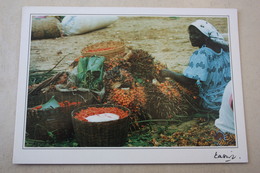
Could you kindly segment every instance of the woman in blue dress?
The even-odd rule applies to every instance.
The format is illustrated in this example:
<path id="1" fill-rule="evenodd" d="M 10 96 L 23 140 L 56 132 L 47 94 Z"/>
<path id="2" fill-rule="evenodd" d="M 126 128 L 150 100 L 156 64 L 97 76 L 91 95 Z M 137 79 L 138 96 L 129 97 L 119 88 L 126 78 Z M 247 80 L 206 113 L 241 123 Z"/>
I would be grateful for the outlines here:
<path id="1" fill-rule="evenodd" d="M 227 84 L 231 79 L 230 64 L 230 59 L 228 47 L 228 44 L 214 26 L 206 21 L 202 20 L 197 20 L 190 25 L 188 29 L 190 41 L 193 47 L 199 47 L 199 49 L 194 52 L 190 58 L 189 64 L 183 74 L 178 73 L 165 69 L 161 71 L 161 76 L 165 77 L 169 77 L 179 83 L 185 86 L 190 86 L 196 83 L 199 89 L 199 95 L 201 99 L 201 105 L 204 109 L 208 110 L 219 111 L 221 105 L 222 97 L 225 88 Z"/>

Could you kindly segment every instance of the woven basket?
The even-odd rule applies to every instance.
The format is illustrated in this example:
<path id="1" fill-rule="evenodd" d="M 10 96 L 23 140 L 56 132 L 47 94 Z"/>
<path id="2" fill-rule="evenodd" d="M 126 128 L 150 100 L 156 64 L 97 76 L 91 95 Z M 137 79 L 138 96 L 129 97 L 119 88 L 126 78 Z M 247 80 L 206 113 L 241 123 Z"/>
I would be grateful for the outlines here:
<path id="1" fill-rule="evenodd" d="M 52 92 L 50 93 L 33 96 L 29 96 L 28 99 L 27 120 L 26 123 L 26 133 L 30 139 L 45 140 L 43 141 L 50 140 L 65 140 L 69 138 L 74 134 L 71 119 L 71 112 L 76 108 L 85 105 L 89 104 L 93 104 L 93 95 L 89 92 L 77 92 L 76 95 L 69 93 Z M 55 99 L 59 102 L 67 101 L 72 102 L 81 102 L 81 104 L 62 107 L 54 108 L 56 109 L 39 110 L 31 109 L 34 107 L 42 104 L 47 102 L 52 96 L 55 96 Z"/>
<path id="2" fill-rule="evenodd" d="M 103 42 L 92 44 L 84 48 L 83 48 L 81 52 L 82 56 L 89 57 L 96 55 L 97 56 L 103 56 L 109 59 L 118 55 L 124 54 L 125 52 L 125 46 L 124 42 L 116 41 L 106 41 L 108 42 Z M 99 50 L 101 49 L 103 49 L 105 50 Z M 104 49 L 108 49 L 109 50 L 106 50 Z M 110 47 L 112 49 L 109 49 Z"/>
<path id="3" fill-rule="evenodd" d="M 129 128 L 130 119 L 129 118 L 130 114 L 130 110 L 126 108 L 121 106 L 110 105 L 106 105 L 100 104 L 102 105 L 92 105 L 75 109 L 72 113 L 72 121 L 74 130 L 76 137 L 76 139 L 81 147 L 86 147 L 84 146 L 93 147 L 112 147 L 121 146 L 125 144 Z M 83 109 L 86 109 L 90 107 L 116 107 L 129 112 L 129 114 L 126 118 L 111 121 L 103 122 L 91 122 L 81 121 L 75 118 L 74 119 L 75 113 L 76 113 Z"/>

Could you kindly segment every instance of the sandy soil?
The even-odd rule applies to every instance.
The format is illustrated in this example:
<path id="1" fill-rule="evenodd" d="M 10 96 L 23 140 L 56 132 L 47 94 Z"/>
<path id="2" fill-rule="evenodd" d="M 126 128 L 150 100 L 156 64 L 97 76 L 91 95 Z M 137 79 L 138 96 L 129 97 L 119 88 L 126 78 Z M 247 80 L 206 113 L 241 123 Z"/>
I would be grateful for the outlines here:
<path id="1" fill-rule="evenodd" d="M 65 58 L 54 70 L 66 70 L 76 57 L 81 56 L 80 52 L 86 45 L 98 42 L 112 40 L 119 40 L 124 41 L 127 46 L 136 49 L 142 49 L 149 52 L 157 60 L 163 63 L 167 64 L 168 68 L 175 71 L 182 72 L 188 64 L 189 58 L 193 51 L 198 49 L 191 46 L 189 40 L 187 30 L 189 24 L 199 18 L 190 17 L 177 17 L 173 18 L 165 17 L 120 17 L 115 23 L 105 28 L 81 35 L 60 37 L 55 39 L 32 40 L 31 44 L 30 61 L 30 70 L 48 70 L 52 68 L 63 58 Z M 200 18 L 201 19 L 205 19 L 211 23 L 222 33 L 227 33 L 228 31 L 226 18 Z"/>

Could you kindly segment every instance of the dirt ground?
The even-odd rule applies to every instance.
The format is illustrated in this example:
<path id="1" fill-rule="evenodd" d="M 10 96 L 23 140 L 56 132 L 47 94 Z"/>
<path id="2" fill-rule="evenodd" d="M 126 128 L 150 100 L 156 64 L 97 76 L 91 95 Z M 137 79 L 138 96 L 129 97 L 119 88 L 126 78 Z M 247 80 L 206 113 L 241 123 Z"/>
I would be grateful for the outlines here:
<path id="1" fill-rule="evenodd" d="M 187 30 L 189 24 L 198 19 L 205 19 L 211 23 L 222 33 L 228 33 L 227 20 L 226 18 L 218 18 L 178 17 L 137 17 L 121 17 L 113 24 L 105 28 L 94 31 L 81 35 L 60 37 L 55 39 L 49 39 L 33 40 L 31 41 L 30 64 L 30 70 L 37 71 L 52 69 L 62 58 L 65 58 L 54 70 L 66 70 L 73 60 L 82 54 L 79 52 L 87 45 L 103 41 L 113 40 L 116 41 L 124 41 L 127 47 L 130 47 L 134 49 L 142 49 L 150 53 L 157 60 L 167 65 L 169 69 L 181 72 L 185 69 L 188 64 L 189 58 L 193 51 L 198 49 L 191 46 L 189 40 Z"/>

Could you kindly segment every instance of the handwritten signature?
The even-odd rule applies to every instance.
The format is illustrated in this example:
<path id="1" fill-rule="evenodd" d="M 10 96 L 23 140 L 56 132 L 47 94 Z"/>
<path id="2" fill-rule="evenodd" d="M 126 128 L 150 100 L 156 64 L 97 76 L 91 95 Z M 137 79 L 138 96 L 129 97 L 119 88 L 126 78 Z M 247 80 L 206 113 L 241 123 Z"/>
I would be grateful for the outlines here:
<path id="1" fill-rule="evenodd" d="M 228 162 L 235 159 L 237 157 L 233 154 L 229 155 L 225 154 L 218 154 L 216 151 L 214 157 L 216 159 L 225 159 L 225 162 Z"/>

